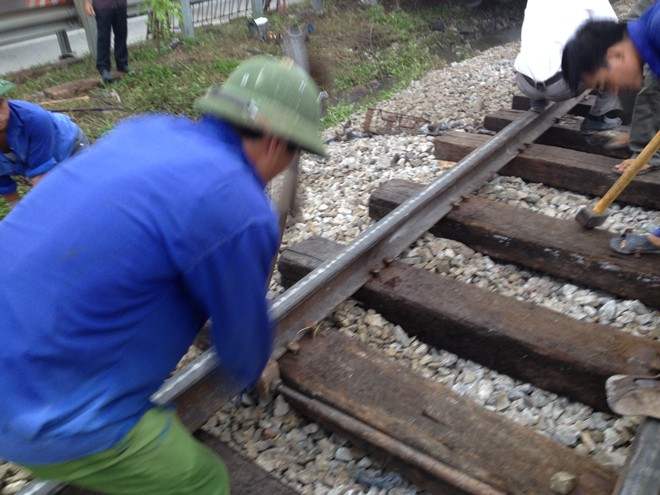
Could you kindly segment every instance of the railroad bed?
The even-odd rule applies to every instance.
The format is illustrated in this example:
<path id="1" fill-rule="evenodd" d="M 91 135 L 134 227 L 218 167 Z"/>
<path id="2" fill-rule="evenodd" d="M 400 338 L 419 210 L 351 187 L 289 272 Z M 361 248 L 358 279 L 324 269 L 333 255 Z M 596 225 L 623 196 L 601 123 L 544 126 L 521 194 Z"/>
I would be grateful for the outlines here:
<path id="1" fill-rule="evenodd" d="M 280 328 L 276 349 L 282 381 L 273 407 L 283 407 L 283 400 L 319 424 L 346 439 L 430 493 L 485 493 L 658 494 L 659 476 L 639 479 L 641 467 L 660 472 L 658 422 L 634 417 L 631 426 L 640 425 L 628 456 L 636 461 L 622 469 L 610 469 L 578 449 L 569 448 L 564 436 L 540 434 L 522 408 L 526 402 L 543 402 L 543 396 L 526 388 L 534 386 L 562 397 L 567 411 L 589 417 L 588 409 L 607 412 L 603 383 L 613 373 L 652 374 L 660 371 L 660 344 L 657 330 L 634 335 L 603 324 L 571 318 L 545 307 L 496 293 L 473 274 L 461 273 L 470 284 L 448 275 L 453 265 L 441 256 L 445 250 L 462 250 L 528 270 L 535 277 L 561 280 L 567 297 L 587 287 L 657 309 L 660 305 L 660 261 L 655 257 L 618 256 L 606 247 L 611 234 L 600 230 L 585 231 L 573 220 L 575 209 L 589 201 L 579 196 L 560 219 L 534 212 L 535 201 L 522 201 L 526 208 L 514 208 L 499 200 L 499 180 L 526 180 L 593 196 L 602 194 L 616 178 L 609 171 L 618 158 L 584 152 L 591 146 L 603 152 L 598 136 L 586 140 L 570 127 L 551 124 L 568 109 L 557 105 L 556 113 L 538 117 L 524 111 L 500 111 L 486 118 L 485 126 L 499 135 L 448 132 L 434 140 L 438 159 L 459 162 L 429 186 L 398 180 L 385 182 L 370 195 L 368 212 L 377 223 L 346 248 L 319 236 L 288 247 L 279 257 L 279 276 L 285 287 L 300 281 L 275 300 L 273 309 Z M 212 414 L 231 398 L 212 380 L 213 355 L 208 351 L 177 374 L 157 396 L 159 402 L 177 401 L 184 423 L 220 453 L 230 466 L 233 494 L 297 493 L 218 440 L 238 440 Z M 496 386 L 483 385 L 475 391 L 485 399 L 485 407 L 471 399 L 470 381 L 449 383 L 447 368 L 453 365 L 451 355 L 491 368 L 487 373 L 499 376 Z M 652 174 L 635 179 L 621 199 L 651 212 L 658 209 L 660 178 Z M 311 448 L 302 462 L 281 448 L 270 463 L 272 471 L 287 471 L 287 463 L 325 463 L 331 476 L 333 462 Z M 384 351 L 371 344 L 346 307 L 363 306 L 372 332 L 380 328 Z M 275 446 L 278 425 L 260 425 L 260 442 Z M 32 483 L 25 493 L 56 493 L 53 484 Z M 405 356 L 436 348 L 419 362 Z M 555 138 L 578 149 L 557 148 Z M 86 493 L 66 486 L 60 493 Z M 373 487 L 388 480 L 372 476 Z M 382 318 L 397 326 L 385 331 Z M 520 395 L 512 402 L 512 389 Z"/>

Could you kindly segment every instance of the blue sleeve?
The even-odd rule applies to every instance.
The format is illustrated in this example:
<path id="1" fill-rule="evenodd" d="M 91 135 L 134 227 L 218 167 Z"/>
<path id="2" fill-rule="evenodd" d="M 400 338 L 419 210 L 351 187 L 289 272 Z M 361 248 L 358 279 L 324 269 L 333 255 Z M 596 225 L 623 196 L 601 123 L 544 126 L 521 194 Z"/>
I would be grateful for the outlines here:
<path id="1" fill-rule="evenodd" d="M 648 9 L 650 41 L 656 64 L 656 75 L 660 71 L 658 65 L 660 62 L 660 2 L 656 2 L 653 6 Z"/>
<path id="2" fill-rule="evenodd" d="M 241 390 L 252 387 L 258 380 L 271 354 L 274 340 L 274 326 L 270 319 L 266 297 L 268 279 L 273 258 L 277 248 L 277 242 L 270 225 L 255 224 L 244 228 L 232 238 L 225 240 L 200 259 L 184 275 L 186 285 L 211 315 L 212 327 L 211 334 L 220 363 L 220 370 L 235 381 L 234 385 Z"/>
<path id="3" fill-rule="evenodd" d="M 628 34 L 632 40 L 643 61 L 648 65 L 656 77 L 660 77 L 660 2 L 657 2 L 645 11 L 640 18 L 630 21 L 627 26 Z"/>
<path id="4" fill-rule="evenodd" d="M 54 167 L 57 163 L 55 156 L 57 143 L 56 142 L 55 130 L 49 113 L 45 110 L 38 106 L 30 114 L 27 122 L 25 128 L 28 134 L 29 149 L 27 155 L 27 164 L 26 177 L 33 177 L 47 172 Z"/>
<path id="5" fill-rule="evenodd" d="M 9 176 L 0 176 L 0 194 L 9 194 L 17 191 L 17 185 L 14 179 Z"/>

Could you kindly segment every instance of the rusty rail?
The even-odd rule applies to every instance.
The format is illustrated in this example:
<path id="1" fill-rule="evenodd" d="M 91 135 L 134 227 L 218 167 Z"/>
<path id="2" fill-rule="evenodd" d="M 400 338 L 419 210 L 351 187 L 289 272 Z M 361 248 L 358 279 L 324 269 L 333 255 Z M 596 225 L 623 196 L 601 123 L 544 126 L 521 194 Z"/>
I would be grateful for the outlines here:
<path id="1" fill-rule="evenodd" d="M 627 457 L 625 465 L 614 489 L 613 495 L 658 495 L 660 491 L 660 420 L 647 417 L 638 429 L 632 450 Z"/>

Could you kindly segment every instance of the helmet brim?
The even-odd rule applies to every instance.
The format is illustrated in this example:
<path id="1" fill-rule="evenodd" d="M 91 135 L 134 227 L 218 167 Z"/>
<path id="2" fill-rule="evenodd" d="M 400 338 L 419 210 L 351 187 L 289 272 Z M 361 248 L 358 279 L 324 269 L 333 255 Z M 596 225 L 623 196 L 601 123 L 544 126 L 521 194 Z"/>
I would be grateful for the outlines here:
<path id="1" fill-rule="evenodd" d="M 254 101 L 226 88 L 217 90 L 212 97 L 207 95 L 197 99 L 194 104 L 194 108 L 204 114 L 209 114 L 227 121 L 240 127 L 273 135 L 287 140 L 307 151 L 323 157 L 327 157 L 327 152 L 320 138 L 317 124 L 303 117 L 298 112 L 275 101 L 261 102 L 258 107 Z"/>
<path id="2" fill-rule="evenodd" d="M 2 97 L 3 96 L 14 88 L 15 88 L 15 84 L 11 82 L 6 80 L 0 79 L 0 97 Z"/>

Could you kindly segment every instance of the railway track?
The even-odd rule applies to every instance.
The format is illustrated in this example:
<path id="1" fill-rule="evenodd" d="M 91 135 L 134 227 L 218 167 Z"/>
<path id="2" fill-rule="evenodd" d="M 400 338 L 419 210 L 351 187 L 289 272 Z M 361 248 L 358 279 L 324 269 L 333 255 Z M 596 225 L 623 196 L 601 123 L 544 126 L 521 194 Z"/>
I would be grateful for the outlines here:
<path id="1" fill-rule="evenodd" d="M 395 258 L 428 231 L 461 242 L 489 256 L 640 301 L 651 307 L 660 307 L 660 263 L 653 259 L 616 256 L 606 247 L 607 233 L 583 230 L 574 222 L 561 221 L 469 196 L 496 173 L 509 174 L 590 195 L 601 195 L 613 181 L 608 172 L 617 158 L 585 154 L 584 142 L 572 146 L 580 151 L 555 148 L 550 134 L 568 144 L 572 140 L 553 124 L 576 104 L 572 99 L 539 115 L 504 110 L 486 121 L 486 126 L 498 132 L 494 137 L 449 132 L 437 139 L 436 156 L 459 163 L 427 187 L 396 180 L 381 186 L 370 197 L 370 215 L 379 221 L 347 247 L 316 237 L 286 250 L 278 260 L 282 281 L 291 287 L 273 302 L 273 313 L 279 329 L 275 350 L 282 378 L 277 390 L 294 407 L 328 429 L 339 432 L 432 493 L 502 494 L 506 493 L 657 494 L 660 487 L 660 422 L 646 419 L 639 429 L 626 466 L 618 476 L 549 438 L 489 411 L 431 379 L 425 378 L 355 340 L 323 327 L 323 319 L 347 298 L 355 298 L 426 343 L 601 410 L 607 410 L 603 384 L 611 374 L 652 374 L 660 371 L 660 344 L 656 341 L 628 335 L 606 326 L 581 322 L 540 307 L 489 292 L 397 262 Z M 153 398 L 158 403 L 176 402 L 185 425 L 196 432 L 231 396 L 214 377 L 215 355 L 209 350 L 167 382 Z M 262 493 L 283 494 L 296 493 L 272 478 L 204 432 L 198 435 L 221 453 L 230 466 L 234 494 Z M 636 179 L 621 200 L 656 210 L 660 181 L 651 175 Z M 53 483 L 33 482 L 20 494 L 88 493 Z"/>

